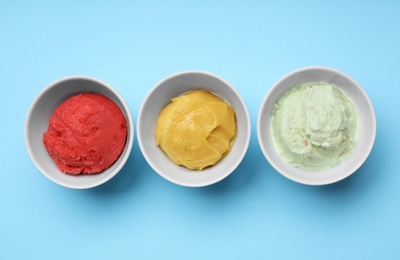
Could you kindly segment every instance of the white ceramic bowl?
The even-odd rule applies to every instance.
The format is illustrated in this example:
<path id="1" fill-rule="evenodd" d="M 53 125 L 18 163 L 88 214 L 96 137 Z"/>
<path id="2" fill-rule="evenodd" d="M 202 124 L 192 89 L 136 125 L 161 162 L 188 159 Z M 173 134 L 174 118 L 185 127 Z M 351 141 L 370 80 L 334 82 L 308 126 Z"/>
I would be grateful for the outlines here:
<path id="1" fill-rule="evenodd" d="M 30 107 L 26 117 L 24 134 L 25 136 L 25 143 L 29 154 L 33 162 L 40 171 L 48 178 L 56 183 L 69 188 L 82 189 L 91 188 L 104 183 L 109 180 L 119 172 L 127 160 L 131 151 L 134 139 L 134 127 L 129 108 L 122 97 L 109 85 L 97 79 L 86 76 L 70 76 L 58 80 L 52 83 L 42 90 L 34 100 Z M 47 131 L 49 123 L 49 119 L 55 108 L 68 98 L 75 95 L 84 92 L 91 92 L 101 94 L 108 97 L 116 103 L 123 113 L 127 121 L 127 140 L 123 151 L 119 158 L 111 167 L 99 174 L 87 175 L 73 175 L 62 173 L 49 155 L 43 143 L 43 133 Z"/>
<path id="2" fill-rule="evenodd" d="M 149 164 L 159 175 L 176 184 L 189 187 L 199 187 L 213 184 L 223 179 L 232 173 L 241 162 L 247 150 L 249 144 L 251 131 L 250 118 L 245 103 L 236 89 L 229 83 L 223 79 L 210 73 L 201 71 L 183 71 L 169 76 L 157 83 L 146 96 L 139 111 L 137 123 L 137 135 L 140 148 L 145 158 Z M 182 166 L 176 166 L 156 144 L 155 135 L 156 122 L 160 112 L 165 106 L 171 102 L 171 98 L 178 96 L 184 93 L 196 89 L 202 89 L 214 93 L 226 101 L 236 111 L 237 125 L 237 135 L 231 150 L 224 158 L 215 165 L 207 168 L 201 171 L 190 170 Z"/>
<path id="3" fill-rule="evenodd" d="M 374 110 L 371 102 L 368 96 L 361 86 L 354 80 L 344 73 L 332 68 L 315 66 L 317 67 L 306 67 L 289 73 L 275 83 L 264 98 L 259 111 L 257 125 L 257 132 L 259 144 L 264 155 L 271 165 L 280 173 L 284 176 L 296 182 L 311 185 L 323 185 L 333 183 L 341 180 L 351 175 L 362 165 L 369 155 L 373 147 L 376 133 L 376 119 Z M 270 129 L 272 112 L 275 104 L 283 94 L 295 85 L 307 82 L 316 82 L 316 81 L 334 84 L 344 91 L 353 102 L 358 115 L 359 125 L 359 133 L 358 140 L 354 149 L 347 159 L 336 167 L 324 170 L 306 170 L 294 167 L 286 162 L 275 149 Z"/>

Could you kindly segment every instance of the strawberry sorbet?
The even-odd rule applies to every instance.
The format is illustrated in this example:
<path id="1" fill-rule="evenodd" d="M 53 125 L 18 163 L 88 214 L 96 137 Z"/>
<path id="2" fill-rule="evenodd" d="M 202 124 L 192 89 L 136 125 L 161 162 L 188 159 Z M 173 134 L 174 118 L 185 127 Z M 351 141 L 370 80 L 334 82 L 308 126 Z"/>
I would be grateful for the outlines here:
<path id="1" fill-rule="evenodd" d="M 118 106 L 110 99 L 100 94 L 88 93 L 83 93 L 78 95 L 71 97 L 54 110 L 54 114 L 50 117 L 48 131 L 43 134 L 43 142 L 48 152 L 57 165 L 60 171 L 74 175 L 81 174 L 90 174 L 99 173 L 110 167 L 119 157 L 125 145 L 127 133 L 127 126 L 126 119 Z"/>

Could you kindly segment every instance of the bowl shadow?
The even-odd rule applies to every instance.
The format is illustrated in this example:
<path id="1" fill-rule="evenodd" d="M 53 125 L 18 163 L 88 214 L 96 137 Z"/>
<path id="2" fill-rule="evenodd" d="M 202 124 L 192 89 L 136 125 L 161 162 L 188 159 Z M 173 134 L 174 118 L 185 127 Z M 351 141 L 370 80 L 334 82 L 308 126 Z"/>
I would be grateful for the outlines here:
<path id="1" fill-rule="evenodd" d="M 251 188 L 252 184 L 258 181 L 262 177 L 257 174 L 262 167 L 264 167 L 263 164 L 268 164 L 263 156 L 256 140 L 251 140 L 249 147 L 242 161 L 234 171 L 226 178 L 215 184 L 204 187 L 196 188 L 200 193 L 206 195 L 212 195 L 212 196 L 220 194 L 220 195 L 224 194 L 237 193 L 240 191 L 244 191 Z"/>
<path id="2" fill-rule="evenodd" d="M 141 154 L 139 148 L 134 146 L 130 155 L 126 163 L 118 174 L 111 179 L 107 182 L 97 187 L 88 190 L 88 192 L 96 195 L 97 196 L 104 196 L 120 194 L 121 195 L 128 193 L 135 189 L 135 186 L 139 184 L 144 177 L 144 173 L 146 169 L 146 163 L 144 158 Z"/>

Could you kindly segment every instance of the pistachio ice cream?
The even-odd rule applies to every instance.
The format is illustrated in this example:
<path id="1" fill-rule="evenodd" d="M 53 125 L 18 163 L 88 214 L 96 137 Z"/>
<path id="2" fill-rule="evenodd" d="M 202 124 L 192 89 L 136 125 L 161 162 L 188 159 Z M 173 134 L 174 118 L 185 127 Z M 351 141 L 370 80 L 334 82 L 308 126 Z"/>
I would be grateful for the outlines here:
<path id="1" fill-rule="evenodd" d="M 320 82 L 310 82 L 301 84 L 295 86 L 286 92 L 275 105 L 272 120 L 271 130 L 276 148 L 283 158 L 293 165 L 300 168 L 317 170 L 332 167 L 342 162 L 353 149 L 356 141 L 358 130 L 358 123 L 357 114 L 351 100 L 336 86 L 328 83 Z"/>

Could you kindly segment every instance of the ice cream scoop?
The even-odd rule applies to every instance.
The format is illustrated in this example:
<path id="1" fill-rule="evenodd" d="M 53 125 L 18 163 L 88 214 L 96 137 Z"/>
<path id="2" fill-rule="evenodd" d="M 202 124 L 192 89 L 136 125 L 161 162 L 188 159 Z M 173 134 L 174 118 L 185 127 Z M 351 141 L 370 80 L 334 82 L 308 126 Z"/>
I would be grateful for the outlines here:
<path id="1" fill-rule="evenodd" d="M 332 84 L 321 82 L 309 82 L 296 85 L 284 94 L 274 107 L 271 130 L 273 135 L 274 144 L 282 156 L 290 163 L 298 167 L 308 169 L 324 169 L 338 164 L 353 150 L 357 137 L 357 127 L 358 125 L 357 114 L 351 100 L 336 86 Z"/>
<path id="2" fill-rule="evenodd" d="M 43 142 L 48 152 L 57 165 L 60 171 L 74 175 L 79 174 L 90 174 L 99 173 L 110 167 L 118 158 L 124 148 L 127 136 L 127 122 L 122 112 L 119 108 L 112 100 L 105 96 L 93 93 L 83 93 L 69 98 L 56 108 L 52 116 L 50 117 L 48 130 L 43 135 Z"/>
<path id="3" fill-rule="evenodd" d="M 156 132 L 156 142 L 169 157 L 173 161 L 178 165 L 182 165 L 190 169 L 201 170 L 206 167 L 214 165 L 230 151 L 236 132 L 236 119 L 234 110 L 223 100 L 212 93 L 202 90 L 195 90 L 172 99 L 172 102 L 161 111 L 157 121 Z"/>

